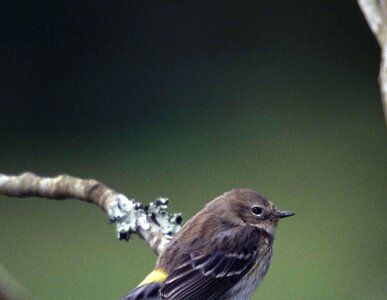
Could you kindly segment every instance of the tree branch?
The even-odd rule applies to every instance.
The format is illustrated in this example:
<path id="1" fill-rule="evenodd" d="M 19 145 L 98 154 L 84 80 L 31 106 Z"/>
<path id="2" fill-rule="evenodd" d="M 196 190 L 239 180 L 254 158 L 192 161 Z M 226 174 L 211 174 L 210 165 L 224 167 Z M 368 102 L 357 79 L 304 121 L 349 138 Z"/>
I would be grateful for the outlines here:
<path id="1" fill-rule="evenodd" d="M 3 300 L 32 300 L 33 298 L 30 294 L 16 279 L 11 276 L 4 266 L 0 264 L 0 299 Z"/>
<path id="2" fill-rule="evenodd" d="M 358 3 L 366 19 L 369 26 L 375 37 L 378 42 L 381 49 L 381 63 L 379 75 L 379 83 L 381 92 L 383 108 L 386 123 L 387 125 L 387 0 L 358 0 Z"/>
<path id="3" fill-rule="evenodd" d="M 371 30 L 377 39 L 380 45 L 382 46 L 383 44 L 383 39 L 382 35 L 384 19 L 383 17 L 381 5 L 377 0 L 358 0 L 358 3 L 362 11 Z"/>
<path id="4" fill-rule="evenodd" d="M 181 214 L 174 214 L 172 215 L 168 213 L 168 199 L 160 197 L 146 206 L 132 199 L 128 199 L 125 195 L 116 192 L 105 185 L 93 179 L 82 179 L 66 175 L 61 175 L 54 178 L 48 178 L 40 177 L 32 173 L 28 172 L 17 176 L 11 176 L 0 174 L 0 194 L 12 197 L 42 197 L 55 200 L 74 199 L 93 203 L 108 213 L 109 219 L 116 225 L 117 235 L 119 239 L 129 240 L 131 233 L 136 233 L 146 241 L 156 254 L 160 254 L 163 249 L 174 235 L 181 227 L 182 219 Z"/>

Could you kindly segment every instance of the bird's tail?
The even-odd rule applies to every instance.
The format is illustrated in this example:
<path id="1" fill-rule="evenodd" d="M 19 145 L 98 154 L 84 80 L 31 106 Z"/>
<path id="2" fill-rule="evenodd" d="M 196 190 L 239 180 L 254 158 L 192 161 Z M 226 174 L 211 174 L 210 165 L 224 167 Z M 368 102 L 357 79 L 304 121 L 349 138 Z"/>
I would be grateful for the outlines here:
<path id="1" fill-rule="evenodd" d="M 161 284 L 157 282 L 153 282 L 151 283 L 142 285 L 138 287 L 132 291 L 126 296 L 121 299 L 123 300 L 161 300 L 161 298 L 159 294 L 159 289 L 160 291 Z"/>

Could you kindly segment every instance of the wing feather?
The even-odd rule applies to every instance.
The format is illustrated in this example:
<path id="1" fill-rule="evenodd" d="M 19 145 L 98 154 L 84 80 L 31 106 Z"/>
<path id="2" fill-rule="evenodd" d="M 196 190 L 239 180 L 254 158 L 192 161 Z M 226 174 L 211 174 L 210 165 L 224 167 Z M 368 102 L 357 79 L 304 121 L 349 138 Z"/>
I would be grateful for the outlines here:
<path id="1" fill-rule="evenodd" d="M 121 299 L 122 300 L 161 300 L 160 295 L 159 297 L 159 292 L 161 284 L 156 282 L 151 283 L 143 285 L 138 287 L 129 293 L 128 295 Z"/>
<path id="2" fill-rule="evenodd" d="M 175 243 L 173 248 L 175 252 L 171 252 L 169 260 L 178 263 L 170 270 L 167 278 L 160 288 L 160 295 L 162 299 L 175 300 L 196 300 L 200 299 L 213 300 L 222 300 L 227 293 L 253 266 L 257 258 L 261 237 L 261 232 L 256 228 L 251 226 L 241 227 L 235 227 L 220 231 L 210 239 L 203 240 L 201 244 L 195 239 L 195 245 L 184 244 L 185 240 L 179 240 L 179 243 Z M 165 265 L 160 264 L 162 268 L 168 269 L 168 263 L 163 261 Z"/>
<path id="3" fill-rule="evenodd" d="M 252 266 L 256 257 L 256 251 L 246 253 L 229 253 L 217 252 L 209 255 L 205 255 L 198 253 L 192 253 L 186 256 L 187 262 L 182 265 L 171 273 L 160 289 L 162 297 L 171 300 L 212 299 L 217 299 L 228 291 Z"/>

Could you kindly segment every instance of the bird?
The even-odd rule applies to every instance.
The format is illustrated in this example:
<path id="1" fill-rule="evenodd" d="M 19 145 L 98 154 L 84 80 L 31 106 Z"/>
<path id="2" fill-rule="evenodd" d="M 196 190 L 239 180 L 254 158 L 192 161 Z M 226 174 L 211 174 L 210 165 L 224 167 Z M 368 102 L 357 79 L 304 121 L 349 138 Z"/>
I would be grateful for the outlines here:
<path id="1" fill-rule="evenodd" d="M 188 221 L 164 249 L 158 259 L 154 270 L 145 278 L 142 283 L 121 300 L 246 300 L 250 298 L 257 288 L 266 274 L 270 265 L 272 257 L 272 248 L 277 225 L 280 219 L 295 215 L 295 212 L 278 210 L 274 204 L 255 191 L 248 189 L 233 189 L 214 199 Z"/>

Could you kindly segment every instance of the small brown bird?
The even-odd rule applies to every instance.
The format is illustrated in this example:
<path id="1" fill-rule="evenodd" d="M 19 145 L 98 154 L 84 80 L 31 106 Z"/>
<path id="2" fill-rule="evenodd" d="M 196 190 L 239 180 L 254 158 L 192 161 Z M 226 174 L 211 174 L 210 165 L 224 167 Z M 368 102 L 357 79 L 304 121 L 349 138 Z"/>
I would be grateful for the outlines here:
<path id="1" fill-rule="evenodd" d="M 293 212 L 277 210 L 273 204 L 253 190 L 243 189 L 234 189 L 224 194 L 207 204 L 203 209 L 187 222 L 181 230 L 167 246 L 159 258 L 155 268 L 138 287 L 122 300 L 159 300 L 163 299 L 174 300 L 248 300 L 259 285 L 270 265 L 272 254 L 272 247 L 276 228 L 279 219 L 295 215 Z"/>

